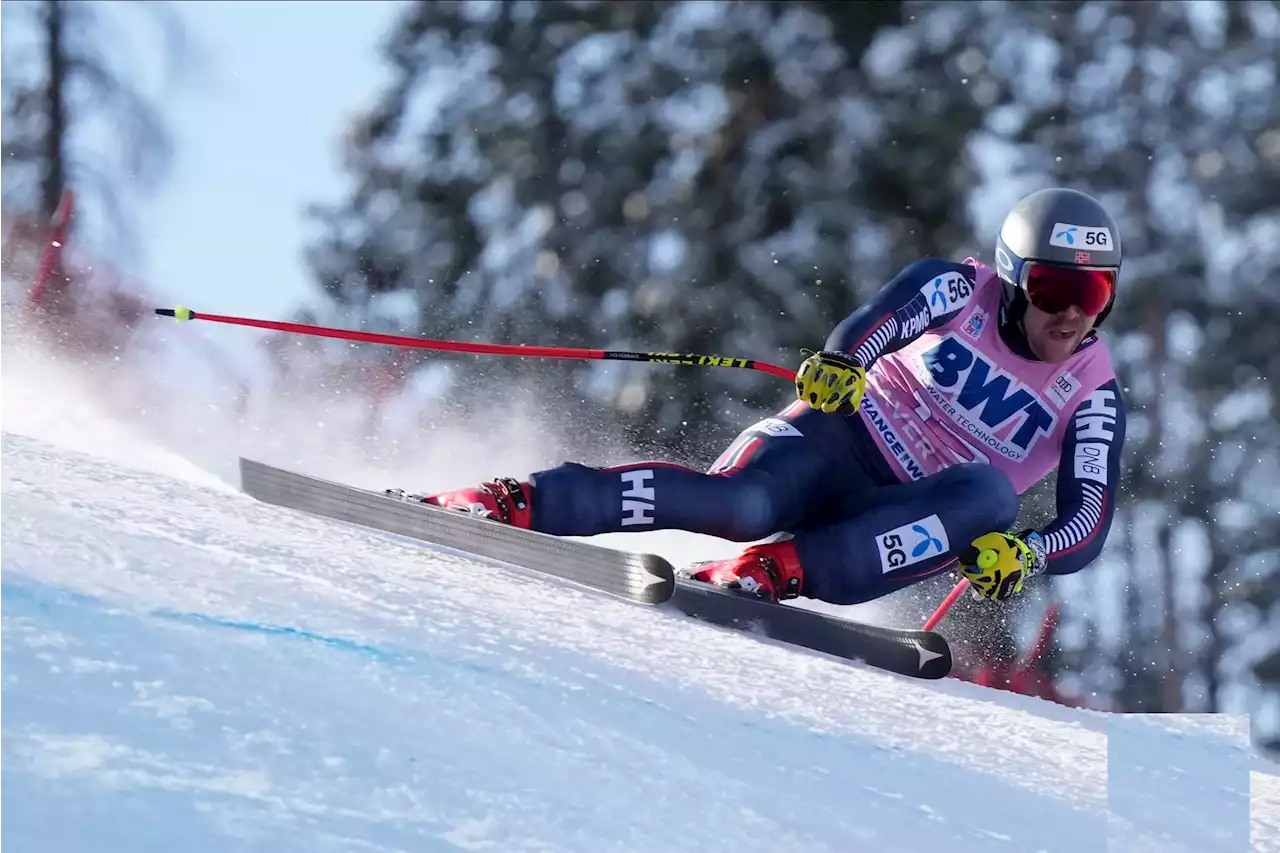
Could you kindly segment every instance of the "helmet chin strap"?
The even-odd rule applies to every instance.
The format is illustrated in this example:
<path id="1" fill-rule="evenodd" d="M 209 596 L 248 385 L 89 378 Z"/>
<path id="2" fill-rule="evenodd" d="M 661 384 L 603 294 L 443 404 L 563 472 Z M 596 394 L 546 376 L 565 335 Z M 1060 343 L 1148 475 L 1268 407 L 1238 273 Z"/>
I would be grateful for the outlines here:
<path id="1" fill-rule="evenodd" d="M 1029 356 L 1034 359 L 1041 360 L 1032 348 L 1023 323 L 1027 303 L 1025 296 L 1019 289 L 1014 288 L 1012 299 L 1002 300 L 1000 308 L 1000 320 L 997 324 L 997 330 L 1001 337 L 1010 348 L 1024 357 Z"/>
<path id="2" fill-rule="evenodd" d="M 1001 314 L 1000 325 L 1007 325 L 1026 335 L 1022 323 L 1029 303 L 1024 292 L 1019 288 L 1012 286 L 1002 282 L 1006 290 L 1005 298 L 1001 300 L 1000 312 Z"/>

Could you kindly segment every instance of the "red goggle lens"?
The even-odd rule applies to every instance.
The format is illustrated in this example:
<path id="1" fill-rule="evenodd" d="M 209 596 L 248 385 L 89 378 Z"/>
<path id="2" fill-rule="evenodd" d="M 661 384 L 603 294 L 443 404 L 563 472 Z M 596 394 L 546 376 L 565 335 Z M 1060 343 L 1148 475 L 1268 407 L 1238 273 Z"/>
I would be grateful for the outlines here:
<path id="1" fill-rule="evenodd" d="M 1052 314 L 1060 313 L 1075 305 L 1088 315 L 1095 316 L 1101 313 L 1110 302 L 1115 290 L 1116 274 L 1115 270 L 1086 269 L 1050 266 L 1041 264 L 1029 264 L 1025 276 L 1025 288 L 1029 301 L 1038 308 Z"/>

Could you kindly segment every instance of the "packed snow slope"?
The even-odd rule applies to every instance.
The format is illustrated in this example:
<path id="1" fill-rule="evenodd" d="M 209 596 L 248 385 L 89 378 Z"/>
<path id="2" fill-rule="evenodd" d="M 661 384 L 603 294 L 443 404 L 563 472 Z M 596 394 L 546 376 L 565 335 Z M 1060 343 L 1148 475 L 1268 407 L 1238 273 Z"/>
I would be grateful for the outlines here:
<path id="1" fill-rule="evenodd" d="M 1251 753 L 1230 720 L 1197 727 L 1147 723 L 1130 742 L 1125 790 L 1108 794 L 1108 717 L 955 682 L 922 684 L 422 547 L 417 543 L 257 503 L 198 465 L 146 444 L 70 428 L 57 435 L 15 433 L 8 411 L 2 440 L 3 822 L 9 849 L 27 851 L 584 851 L 855 851 L 945 853 L 988 851 L 1240 851 L 1280 849 L 1280 775 Z M 1212 755 L 1237 756 L 1253 793 L 1216 767 Z"/>

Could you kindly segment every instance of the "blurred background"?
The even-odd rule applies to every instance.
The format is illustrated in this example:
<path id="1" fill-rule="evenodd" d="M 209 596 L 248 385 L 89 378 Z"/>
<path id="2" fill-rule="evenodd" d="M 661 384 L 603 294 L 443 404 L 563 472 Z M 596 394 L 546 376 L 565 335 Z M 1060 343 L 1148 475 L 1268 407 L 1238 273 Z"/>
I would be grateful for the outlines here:
<path id="1" fill-rule="evenodd" d="M 725 354 L 791 365 L 903 266 L 924 255 L 991 260 L 997 227 L 1011 203 L 1040 186 L 1069 185 L 1097 195 L 1121 222 L 1126 257 L 1117 307 L 1105 327 L 1130 407 L 1124 494 L 1104 557 L 1081 574 L 1045 582 L 1011 607 L 961 602 L 942 625 L 961 649 L 960 677 L 1096 710 L 1251 713 L 1258 747 L 1280 756 L 1280 192 L 1280 8 L 1274 0 L 1173 2 L 631 2 L 85 2 L 5 0 L 3 14 L 3 242 L 6 429 L 32 404 L 9 405 L 20 367 L 29 387 L 70 372 L 96 408 L 213 469 L 232 470 L 226 437 L 252 435 L 317 474 L 338 464 L 403 473 L 448 449 L 454 481 L 376 483 L 434 489 L 572 460 L 596 464 L 649 455 L 705 467 L 745 425 L 789 402 L 790 384 L 751 371 L 435 354 L 155 318 L 156 306 L 472 341 Z M 955 581 L 944 577 L 882 603 L 895 622 L 922 622 Z M 1042 523 L 1053 514 L 1052 477 L 1026 496 L 1023 523 Z M 51 412 L 77 402 L 49 391 Z"/>

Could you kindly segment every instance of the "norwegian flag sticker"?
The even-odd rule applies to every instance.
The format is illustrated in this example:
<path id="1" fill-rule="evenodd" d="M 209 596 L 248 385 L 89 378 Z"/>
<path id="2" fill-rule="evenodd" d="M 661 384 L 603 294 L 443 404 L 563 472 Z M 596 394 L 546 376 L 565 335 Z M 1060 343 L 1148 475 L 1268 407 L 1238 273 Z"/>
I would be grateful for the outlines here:
<path id="1" fill-rule="evenodd" d="M 1078 264 L 1087 264 L 1091 263 L 1091 256 L 1090 252 L 1080 251 L 1075 252 L 1075 262 Z"/>

